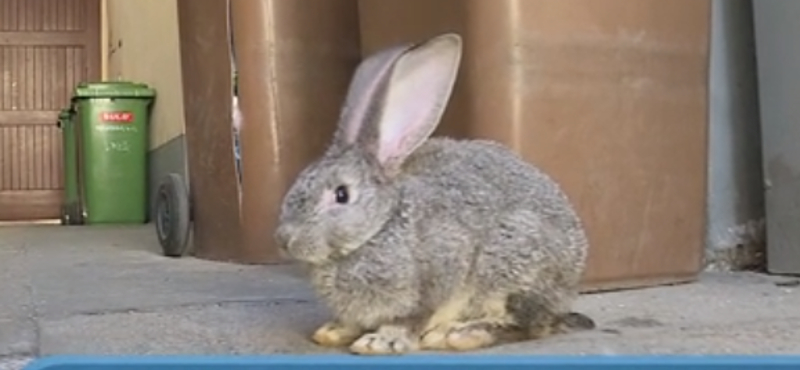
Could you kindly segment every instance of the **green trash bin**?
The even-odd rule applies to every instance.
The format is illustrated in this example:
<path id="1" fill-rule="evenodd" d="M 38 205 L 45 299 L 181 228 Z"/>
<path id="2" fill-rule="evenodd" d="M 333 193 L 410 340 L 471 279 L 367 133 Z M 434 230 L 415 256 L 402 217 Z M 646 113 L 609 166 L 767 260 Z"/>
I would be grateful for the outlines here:
<path id="1" fill-rule="evenodd" d="M 78 165 L 78 160 L 76 138 L 76 132 L 74 122 L 74 111 L 71 107 L 60 111 L 57 125 L 62 131 L 63 164 L 64 172 L 64 195 L 61 212 L 61 221 L 62 225 L 77 225 L 82 223 L 82 211 L 79 194 Z"/>
<path id="2" fill-rule="evenodd" d="M 78 171 L 83 208 L 84 224 L 122 224 L 145 223 L 147 219 L 147 166 L 148 132 L 150 108 L 155 97 L 155 90 L 143 84 L 128 82 L 97 82 L 77 85 L 72 101 L 80 126 L 79 130 L 80 151 Z"/>

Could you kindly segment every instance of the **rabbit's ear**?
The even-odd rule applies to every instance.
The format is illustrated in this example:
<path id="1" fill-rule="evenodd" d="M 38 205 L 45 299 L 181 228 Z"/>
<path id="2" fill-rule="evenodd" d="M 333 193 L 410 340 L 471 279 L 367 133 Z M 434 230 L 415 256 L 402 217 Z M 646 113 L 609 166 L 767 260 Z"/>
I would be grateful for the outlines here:
<path id="1" fill-rule="evenodd" d="M 381 100 L 383 91 L 392 68 L 397 60 L 414 45 L 407 44 L 393 47 L 379 52 L 367 58 L 361 62 L 355 72 L 347 93 L 334 140 L 334 149 L 340 149 L 351 145 L 356 142 L 360 134 L 361 129 L 365 122 L 375 115 Z"/>
<path id="2" fill-rule="evenodd" d="M 460 63 L 462 50 L 462 41 L 460 35 L 453 33 L 447 33 L 435 37 L 405 52 L 395 63 L 391 71 L 382 97 L 378 120 L 371 122 L 373 131 L 363 130 L 370 135 L 365 140 L 366 147 L 372 151 L 379 163 L 390 173 L 395 173 L 409 155 L 431 135 L 439 123 L 452 93 Z"/>

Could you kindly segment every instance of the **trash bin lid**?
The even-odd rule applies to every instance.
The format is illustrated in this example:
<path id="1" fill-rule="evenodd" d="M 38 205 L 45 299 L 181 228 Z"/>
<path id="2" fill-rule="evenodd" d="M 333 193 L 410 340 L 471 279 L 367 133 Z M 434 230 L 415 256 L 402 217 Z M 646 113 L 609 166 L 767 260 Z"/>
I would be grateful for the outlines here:
<path id="1" fill-rule="evenodd" d="M 145 84 L 125 81 L 105 81 L 103 82 L 80 83 L 75 89 L 74 94 L 74 98 L 153 98 L 156 91 Z"/>

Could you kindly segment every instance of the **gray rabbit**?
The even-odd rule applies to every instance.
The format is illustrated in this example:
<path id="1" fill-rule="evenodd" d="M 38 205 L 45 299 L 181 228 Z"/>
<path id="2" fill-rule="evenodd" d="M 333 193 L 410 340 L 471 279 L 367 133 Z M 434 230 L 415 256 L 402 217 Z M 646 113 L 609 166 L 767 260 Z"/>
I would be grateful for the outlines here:
<path id="1" fill-rule="evenodd" d="M 585 266 L 588 244 L 581 222 L 556 182 L 500 144 L 484 140 L 459 140 L 429 137 L 438 125 L 453 88 L 461 58 L 462 42 L 460 35 L 448 32 L 421 43 L 392 47 L 365 58 L 354 75 L 333 141 L 325 154 L 302 171 L 285 196 L 275 237 L 287 255 L 309 267 L 312 285 L 334 314 L 334 320 L 317 329 L 312 339 L 321 346 L 346 346 L 357 354 L 397 354 L 420 350 L 464 351 L 488 347 L 504 341 L 540 338 L 554 333 L 595 328 L 592 318 L 570 311 Z"/>

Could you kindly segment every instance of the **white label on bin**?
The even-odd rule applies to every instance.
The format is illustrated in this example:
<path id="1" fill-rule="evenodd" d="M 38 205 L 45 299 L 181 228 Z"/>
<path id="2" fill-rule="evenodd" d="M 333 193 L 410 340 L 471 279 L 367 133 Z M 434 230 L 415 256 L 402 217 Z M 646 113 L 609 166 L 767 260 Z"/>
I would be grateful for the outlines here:
<path id="1" fill-rule="evenodd" d="M 105 123 L 131 123 L 134 119 L 134 113 L 127 111 L 112 111 L 108 112 L 100 112 L 100 120 Z"/>
<path id="2" fill-rule="evenodd" d="M 122 125 L 109 124 L 105 125 L 95 125 L 94 130 L 105 132 L 138 132 L 135 126 L 131 125 Z"/>

